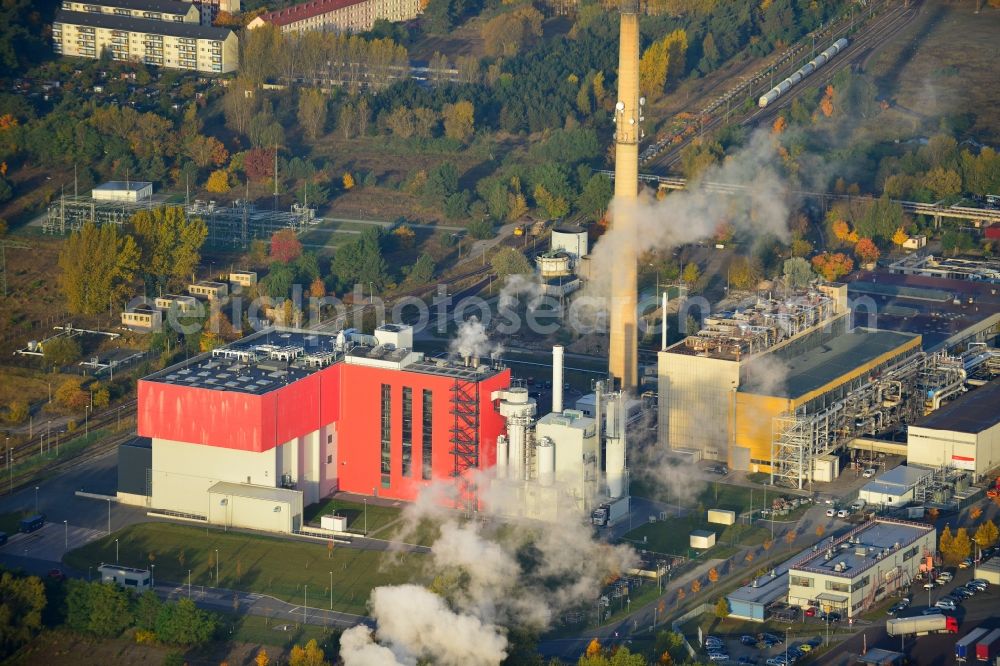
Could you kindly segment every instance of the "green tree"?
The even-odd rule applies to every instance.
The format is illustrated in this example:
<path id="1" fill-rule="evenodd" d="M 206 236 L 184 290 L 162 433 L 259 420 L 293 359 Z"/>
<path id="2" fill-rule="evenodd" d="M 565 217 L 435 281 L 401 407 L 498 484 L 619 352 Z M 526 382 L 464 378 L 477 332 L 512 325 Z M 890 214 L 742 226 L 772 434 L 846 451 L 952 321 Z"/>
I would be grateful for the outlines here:
<path id="1" fill-rule="evenodd" d="M 282 299 L 288 297 L 294 283 L 296 275 L 295 270 L 291 265 L 280 261 L 276 261 L 271 264 L 267 275 L 260 281 L 259 288 L 259 292 L 274 299 Z"/>
<path id="2" fill-rule="evenodd" d="M 536 202 L 545 212 L 549 219 L 559 219 L 565 217 L 569 211 L 569 205 L 564 197 L 551 193 L 544 185 L 538 184 L 535 189 L 533 194 Z"/>
<path id="3" fill-rule="evenodd" d="M 935 167 L 926 173 L 923 179 L 923 184 L 937 199 L 941 199 L 958 194 L 962 191 L 962 179 L 958 172 L 952 169 L 946 169 L 942 167 Z"/>
<path id="4" fill-rule="evenodd" d="M 76 377 L 70 377 L 58 386 L 55 392 L 54 397 L 56 403 L 70 410 L 79 410 L 89 405 L 89 393 L 82 386 L 83 379 Z"/>
<path id="5" fill-rule="evenodd" d="M 135 601 L 133 612 L 136 627 L 148 631 L 155 631 L 157 618 L 163 607 L 163 603 L 154 591 L 148 589 L 140 596 Z"/>
<path id="6" fill-rule="evenodd" d="M 201 260 L 201 249 L 208 235 L 207 225 L 201 218 L 187 218 L 182 207 L 165 207 L 137 212 L 131 222 L 141 254 L 142 269 L 148 279 L 156 285 L 165 288 L 182 285 L 194 273 Z"/>
<path id="7" fill-rule="evenodd" d="M 7 421 L 14 424 L 18 424 L 28 419 L 29 413 L 29 405 L 23 400 L 13 400 L 8 404 Z"/>
<path id="8" fill-rule="evenodd" d="M 5 571 L 0 577 L 0 654 L 8 655 L 32 638 L 42 628 L 42 614 L 47 602 L 44 585 L 37 576 L 19 576 Z"/>
<path id="9" fill-rule="evenodd" d="M 723 146 L 717 141 L 708 139 L 695 139 L 682 149 L 680 154 L 682 174 L 689 179 L 693 179 L 699 176 L 709 167 L 717 163 L 724 154 Z"/>
<path id="10" fill-rule="evenodd" d="M 414 285 L 423 285 L 429 283 L 433 277 L 435 268 L 435 263 L 431 256 L 426 253 L 422 253 L 415 263 L 411 267 L 406 279 L 407 283 Z"/>
<path id="11" fill-rule="evenodd" d="M 502 247 L 490 258 L 490 264 L 500 281 L 511 275 L 518 274 L 528 274 L 532 272 L 532 267 L 530 263 L 523 253 L 514 248 Z"/>
<path id="12" fill-rule="evenodd" d="M 481 240 L 493 238 L 495 235 L 494 227 L 488 220 L 482 219 L 477 219 L 469 223 L 467 227 L 469 235 L 476 239 L 480 239 Z"/>
<path id="13" fill-rule="evenodd" d="M 727 618 L 731 612 L 728 600 L 724 597 L 720 597 L 715 606 L 714 613 L 717 618 L 723 620 Z"/>
<path id="14" fill-rule="evenodd" d="M 215 631 L 217 622 L 214 614 L 198 609 L 191 599 L 182 599 L 177 602 L 164 604 L 157 617 L 155 632 L 159 640 L 167 644 L 188 645 L 197 645 L 202 644 L 210 640 Z"/>
<path id="15" fill-rule="evenodd" d="M 379 289 L 385 285 L 389 276 L 389 267 L 382 254 L 381 241 L 381 233 L 377 228 L 368 227 L 358 239 L 337 248 L 331 266 L 331 272 L 342 288 L 349 288 L 356 284 L 366 285 L 370 282 Z"/>
<path id="16" fill-rule="evenodd" d="M 607 208 L 613 194 L 613 187 L 609 178 L 602 174 L 594 174 L 587 181 L 577 200 L 577 207 L 582 213 L 593 216 L 603 215 Z"/>
<path id="17" fill-rule="evenodd" d="M 118 225 L 108 224 L 99 227 L 88 221 L 79 231 L 73 232 L 63 245 L 59 255 L 60 281 L 70 312 L 84 314 L 95 314 L 102 311 L 114 301 L 120 301 L 131 293 L 131 283 L 139 266 L 140 252 L 131 236 L 119 236 Z"/>
<path id="18" fill-rule="evenodd" d="M 111 583 L 92 583 L 90 593 L 89 623 L 87 633 L 96 636 L 106 638 L 116 637 L 132 624 L 133 620 L 129 606 L 129 594 L 125 589 Z"/>
<path id="19" fill-rule="evenodd" d="M 76 361 L 81 357 L 82 352 L 79 344 L 74 338 L 66 336 L 59 336 L 44 343 L 42 348 L 43 358 L 46 365 L 53 368 L 60 368 Z"/>
<path id="20" fill-rule="evenodd" d="M 747 290 L 756 286 L 760 279 L 761 275 L 761 271 L 759 265 L 754 261 L 744 256 L 740 255 L 734 258 L 730 265 L 729 272 L 729 281 L 733 289 Z"/>
<path id="21" fill-rule="evenodd" d="M 946 565 L 954 566 L 970 556 L 972 548 L 972 542 L 967 532 L 966 528 L 959 528 L 955 533 L 953 538 L 947 549 L 942 549 L 942 555 Z"/>
<path id="22" fill-rule="evenodd" d="M 805 259 L 801 257 L 793 257 L 784 261 L 783 268 L 783 274 L 789 284 L 793 288 L 805 288 L 814 279 L 815 275 L 809 262 Z"/>

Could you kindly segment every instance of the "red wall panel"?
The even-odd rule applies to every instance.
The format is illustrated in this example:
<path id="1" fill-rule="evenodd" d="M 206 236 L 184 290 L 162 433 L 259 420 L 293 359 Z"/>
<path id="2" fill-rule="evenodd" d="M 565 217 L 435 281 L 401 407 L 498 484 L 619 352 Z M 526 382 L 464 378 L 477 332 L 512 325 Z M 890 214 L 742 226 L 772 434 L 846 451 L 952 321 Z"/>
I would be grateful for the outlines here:
<path id="1" fill-rule="evenodd" d="M 258 452 L 273 447 L 273 429 L 269 439 L 262 426 L 264 409 L 260 396 L 235 392 L 228 392 L 149 381 L 140 381 L 138 385 L 138 434 L 145 437 L 158 438 Z"/>
<path id="2" fill-rule="evenodd" d="M 454 379 L 446 376 L 424 373 L 388 370 L 342 363 L 341 419 L 338 425 L 339 439 L 339 488 L 344 491 L 408 500 L 415 499 L 421 488 L 431 483 L 422 479 L 422 399 L 424 389 L 432 390 L 433 406 L 432 480 L 450 479 L 455 468 L 451 439 L 454 420 L 451 401 Z M 503 431 L 503 419 L 495 412 L 490 397 L 490 391 L 509 386 L 510 375 L 508 370 L 480 383 L 480 466 L 485 469 L 495 464 L 497 435 Z M 383 487 L 381 481 L 381 387 L 384 382 L 391 386 L 391 459 L 389 488 Z M 413 404 L 412 473 L 410 477 L 402 477 L 402 387 L 411 387 Z"/>

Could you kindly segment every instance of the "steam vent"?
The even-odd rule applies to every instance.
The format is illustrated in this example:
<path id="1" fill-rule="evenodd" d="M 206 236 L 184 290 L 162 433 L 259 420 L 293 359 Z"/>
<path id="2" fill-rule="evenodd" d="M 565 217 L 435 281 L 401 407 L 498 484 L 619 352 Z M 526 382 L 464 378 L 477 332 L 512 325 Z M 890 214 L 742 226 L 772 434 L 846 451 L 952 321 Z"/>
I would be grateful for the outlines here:
<path id="1" fill-rule="evenodd" d="M 632 238 L 636 234 L 633 213 L 638 193 L 638 150 L 641 133 L 640 125 L 643 100 L 639 96 L 639 36 L 637 0 L 622 0 L 620 7 L 620 51 L 618 77 L 618 99 L 615 110 L 615 199 L 614 214 L 611 223 L 622 240 L 620 254 L 616 259 L 611 288 L 609 373 L 619 382 L 621 389 L 627 391 L 635 388 L 637 381 L 637 259 Z"/>

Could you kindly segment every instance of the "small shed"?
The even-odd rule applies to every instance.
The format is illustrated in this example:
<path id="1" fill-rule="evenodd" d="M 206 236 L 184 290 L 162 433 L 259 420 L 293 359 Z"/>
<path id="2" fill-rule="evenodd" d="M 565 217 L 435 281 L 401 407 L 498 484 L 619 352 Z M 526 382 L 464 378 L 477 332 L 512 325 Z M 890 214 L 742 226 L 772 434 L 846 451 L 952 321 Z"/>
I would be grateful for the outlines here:
<path id="1" fill-rule="evenodd" d="M 708 530 L 695 530 L 690 533 L 690 547 L 698 549 L 707 549 L 713 547 L 716 542 L 716 536 L 715 532 Z"/>
<path id="2" fill-rule="evenodd" d="M 135 181 L 109 181 L 92 189 L 92 199 L 104 201 L 114 201 L 135 202 L 150 199 L 154 190 L 151 182 Z"/>

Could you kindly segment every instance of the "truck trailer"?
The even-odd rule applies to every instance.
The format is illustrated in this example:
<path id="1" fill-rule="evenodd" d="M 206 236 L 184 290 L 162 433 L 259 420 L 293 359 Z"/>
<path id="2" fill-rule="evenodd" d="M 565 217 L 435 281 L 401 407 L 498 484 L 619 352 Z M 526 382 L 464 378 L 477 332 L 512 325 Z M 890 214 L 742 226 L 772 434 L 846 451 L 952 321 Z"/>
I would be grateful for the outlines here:
<path id="1" fill-rule="evenodd" d="M 1000 629 L 995 629 L 988 634 L 976 643 L 976 657 L 978 661 L 985 662 L 990 662 L 1000 651 Z"/>
<path id="2" fill-rule="evenodd" d="M 956 660 L 962 661 L 975 656 L 975 647 L 977 642 L 989 632 L 984 628 L 977 628 L 967 634 L 956 642 L 955 651 Z"/>
<path id="3" fill-rule="evenodd" d="M 924 635 L 931 633 L 958 633 L 958 623 L 956 618 L 942 614 L 933 614 L 931 615 L 889 619 L 886 625 L 887 634 L 891 636 Z"/>

